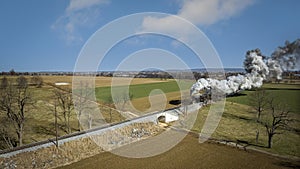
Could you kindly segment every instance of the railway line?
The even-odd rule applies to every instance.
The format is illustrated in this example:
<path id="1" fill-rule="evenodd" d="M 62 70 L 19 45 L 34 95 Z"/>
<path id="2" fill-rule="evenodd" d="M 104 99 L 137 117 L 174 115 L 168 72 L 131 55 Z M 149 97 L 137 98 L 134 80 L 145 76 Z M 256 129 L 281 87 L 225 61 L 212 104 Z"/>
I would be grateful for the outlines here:
<path id="1" fill-rule="evenodd" d="M 135 123 L 142 122 L 157 122 L 157 118 L 162 115 L 165 115 L 167 111 L 168 112 L 175 112 L 177 113 L 182 111 L 182 107 L 178 106 L 173 108 L 167 109 L 163 111 L 152 112 L 147 114 L 132 118 L 124 121 L 111 124 L 107 124 L 102 126 L 93 128 L 88 130 L 77 132 L 59 137 L 58 138 L 58 145 L 60 145 L 66 142 L 99 134 L 108 130 L 111 130 Z M 27 152 L 34 151 L 41 148 L 47 148 L 45 147 L 55 146 L 55 138 L 54 138 L 47 140 L 33 143 L 11 149 L 4 150 L 0 151 L 0 157 L 2 157 L 7 158 L 17 154 Z M 194 109 L 198 109 L 201 107 L 197 106 L 195 108 L 195 104 L 194 104 L 188 106 L 191 106 L 191 110 Z"/>

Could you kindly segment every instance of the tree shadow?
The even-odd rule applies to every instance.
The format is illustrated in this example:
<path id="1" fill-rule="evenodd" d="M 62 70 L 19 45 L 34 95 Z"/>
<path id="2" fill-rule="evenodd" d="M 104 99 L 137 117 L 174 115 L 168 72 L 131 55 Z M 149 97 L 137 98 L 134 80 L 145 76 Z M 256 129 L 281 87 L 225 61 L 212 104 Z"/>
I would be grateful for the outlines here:
<path id="1" fill-rule="evenodd" d="M 46 127 L 41 125 L 37 125 L 39 126 L 34 126 L 33 129 L 35 132 L 35 133 L 40 134 L 45 134 L 47 135 L 56 136 L 55 131 L 55 129 L 50 127 Z"/>
<path id="2" fill-rule="evenodd" d="M 238 119 L 248 121 L 253 121 L 253 119 L 252 118 L 240 116 L 225 112 L 224 112 L 222 116 L 225 117 L 233 119 Z"/>
<path id="3" fill-rule="evenodd" d="M 251 143 L 251 142 L 244 140 L 237 139 L 236 142 L 236 143 L 241 144 L 245 147 L 250 146 L 263 148 L 267 148 L 267 146 L 265 145 Z"/>
<path id="4" fill-rule="evenodd" d="M 285 129 L 296 134 L 300 135 L 300 129 L 299 129 L 296 127 L 289 126 Z"/>
<path id="5" fill-rule="evenodd" d="M 235 93 L 225 96 L 229 98 L 232 97 L 237 97 L 242 96 L 246 96 L 248 94 L 242 93 Z"/>
<path id="6" fill-rule="evenodd" d="M 274 164 L 280 166 L 282 167 L 293 168 L 295 169 L 300 168 L 300 162 L 298 161 L 281 161 Z"/>
<path id="7" fill-rule="evenodd" d="M 300 90 L 300 89 L 296 88 L 275 88 L 269 87 L 271 88 L 264 88 L 262 89 L 269 90 Z"/>

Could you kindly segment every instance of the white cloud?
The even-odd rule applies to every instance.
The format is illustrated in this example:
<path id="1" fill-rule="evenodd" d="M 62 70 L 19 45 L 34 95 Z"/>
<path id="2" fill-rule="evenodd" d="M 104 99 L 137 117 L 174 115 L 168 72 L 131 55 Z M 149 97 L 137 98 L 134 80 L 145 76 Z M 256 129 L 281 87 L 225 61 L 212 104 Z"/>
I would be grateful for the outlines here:
<path id="1" fill-rule="evenodd" d="M 227 19 L 237 14 L 241 11 L 246 7 L 253 3 L 253 0 L 188 0 L 184 1 L 183 5 L 178 14 L 179 16 L 184 18 L 198 25 L 208 25 L 213 24 L 221 20 Z"/>
<path id="2" fill-rule="evenodd" d="M 77 41 L 81 41 L 82 39 L 78 31 L 78 28 L 81 27 L 88 26 L 92 24 L 96 21 L 100 14 L 99 8 L 96 8 L 100 6 L 99 5 L 108 3 L 110 1 L 106 0 L 70 0 L 70 2 L 63 15 L 57 19 L 55 23 L 51 26 L 51 28 L 59 31 L 63 34 L 63 37 L 68 41 L 66 42 L 71 43 Z"/>
<path id="3" fill-rule="evenodd" d="M 228 19 L 238 14 L 249 5 L 253 4 L 254 0 L 184 0 L 180 3 L 181 7 L 175 16 L 178 16 L 188 20 L 194 24 L 200 26 L 208 26 L 216 23 L 219 21 Z M 175 33 L 175 30 L 178 34 L 178 29 L 181 29 L 180 33 L 183 38 L 188 38 L 189 31 L 189 27 L 182 25 L 182 22 L 178 22 L 178 18 L 171 16 L 161 18 L 149 16 L 144 18 L 142 26 L 142 30 L 145 31 L 151 30 Z"/>
<path id="4" fill-rule="evenodd" d="M 75 11 L 91 7 L 97 5 L 103 4 L 104 3 L 108 3 L 108 0 L 71 0 L 69 5 L 66 10 L 69 12 Z"/>
<path id="5" fill-rule="evenodd" d="M 150 32 L 154 31 L 163 33 L 176 34 L 181 37 L 179 38 L 182 40 L 187 40 L 188 37 L 191 31 L 189 30 L 191 29 L 190 25 L 186 25 L 186 23 L 177 19 L 179 18 L 175 16 L 170 16 L 162 18 L 158 18 L 150 16 L 147 17 L 145 17 L 142 24 L 142 28 L 141 32 L 145 31 L 146 32 L 150 31 Z"/>

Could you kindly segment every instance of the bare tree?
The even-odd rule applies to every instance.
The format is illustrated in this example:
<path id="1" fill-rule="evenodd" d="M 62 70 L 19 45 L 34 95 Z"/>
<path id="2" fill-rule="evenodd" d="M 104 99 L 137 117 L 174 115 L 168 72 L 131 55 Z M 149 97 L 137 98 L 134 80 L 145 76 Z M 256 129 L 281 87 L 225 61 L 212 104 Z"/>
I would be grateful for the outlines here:
<path id="1" fill-rule="evenodd" d="M 88 126 L 90 130 L 92 128 L 93 120 L 91 113 L 89 111 L 88 116 Z"/>
<path id="2" fill-rule="evenodd" d="M 258 126 L 260 121 L 261 115 L 266 109 L 269 95 L 269 94 L 265 89 L 261 88 L 260 88 L 258 89 L 257 89 L 249 95 L 249 102 L 252 107 L 256 113 L 256 122 L 258 122 Z M 256 132 L 256 143 L 258 143 L 260 132 L 259 127 L 257 127 Z"/>
<path id="3" fill-rule="evenodd" d="M 1 80 L 0 88 L 3 89 L 7 88 L 8 84 L 8 79 L 4 76 Z"/>
<path id="4" fill-rule="evenodd" d="M 59 115 L 59 110 L 58 101 L 55 97 L 55 94 L 53 94 L 54 99 L 52 99 L 50 105 L 52 106 L 47 107 L 49 111 L 53 114 L 54 120 L 53 126 L 54 124 L 54 129 L 51 126 L 51 131 L 52 133 L 52 128 L 54 131 L 53 133 L 55 137 L 55 140 L 49 139 L 49 141 L 51 141 L 58 149 L 58 139 L 60 135 L 59 134 L 59 125 L 60 127 L 59 121 L 63 121 L 61 117 Z"/>
<path id="5" fill-rule="evenodd" d="M 43 80 L 41 76 L 33 76 L 31 79 L 31 83 L 33 84 L 38 88 L 40 88 L 43 84 Z"/>
<path id="6" fill-rule="evenodd" d="M 54 118 L 55 132 L 55 142 L 54 143 L 57 148 L 58 148 L 58 136 L 59 138 L 58 133 L 58 119 L 57 121 L 58 117 L 57 107 L 57 103 L 55 100 L 53 108 Z"/>
<path id="7" fill-rule="evenodd" d="M 268 106 L 268 110 L 264 116 L 264 120 L 263 118 L 259 123 L 263 125 L 266 129 L 266 130 L 268 137 L 268 148 L 271 148 L 272 144 L 272 139 L 274 135 L 278 134 L 282 134 L 282 129 L 283 129 L 288 126 L 288 122 L 290 121 L 289 114 L 290 112 L 287 106 L 283 104 L 280 104 L 276 102 L 275 97 L 269 97 L 268 102 L 267 100 Z"/>
<path id="8" fill-rule="evenodd" d="M 69 133 L 73 132 L 71 131 L 70 120 L 70 119 L 72 115 L 73 105 L 72 96 L 70 92 L 68 92 L 57 89 L 58 90 L 54 90 L 55 99 L 57 100 L 57 107 L 58 107 L 60 111 L 59 113 L 62 114 L 64 122 L 65 132 L 69 134 Z"/>
<path id="9" fill-rule="evenodd" d="M 74 90 L 73 91 L 74 106 L 76 107 L 76 111 L 78 119 L 78 127 L 79 131 L 81 130 L 80 123 L 81 121 L 81 117 L 84 111 L 86 111 L 89 107 L 89 102 L 90 102 L 93 90 L 89 87 L 88 83 L 84 83 L 83 81 L 80 81 L 79 88 L 78 88 Z M 89 119 L 89 124 L 91 121 L 91 119 Z"/>
<path id="10" fill-rule="evenodd" d="M 10 120 L 14 127 L 15 131 L 16 132 L 18 141 L 20 147 L 23 143 L 23 138 L 24 126 L 26 117 L 25 116 L 28 111 L 29 111 L 29 107 L 32 103 L 30 92 L 28 89 L 27 80 L 24 76 L 21 76 L 16 79 L 17 84 L 15 85 L 11 82 L 9 82 L 6 88 L 2 88 L 1 90 L 0 107 L 0 111 L 1 111 L 5 112 L 9 120 Z"/>
<path id="11" fill-rule="evenodd" d="M 107 103 L 109 106 L 109 111 L 110 119 L 109 121 L 111 124 L 112 120 L 112 107 L 114 102 L 113 101 L 112 97 L 108 97 L 107 99 Z"/>
<path id="12" fill-rule="evenodd" d="M 0 140 L 3 140 L 5 143 L 5 145 L 1 144 L 0 147 L 0 149 L 11 149 L 17 146 L 17 143 L 15 139 L 11 136 L 10 135 L 5 129 L 0 129 L 0 134 L 1 136 Z"/>
<path id="13" fill-rule="evenodd" d="M 10 133 L 13 133 L 9 130 L 11 129 L 9 120 L 5 116 L 0 119 L 1 126 L 0 127 L 0 149 L 12 149 L 12 148 L 17 146 L 17 141 L 15 137 Z"/>
<path id="14" fill-rule="evenodd" d="M 11 69 L 9 72 L 11 76 L 17 75 L 16 74 L 16 73 L 14 69 Z"/>
<path id="15" fill-rule="evenodd" d="M 17 83 L 17 87 L 20 88 L 27 88 L 28 87 L 28 83 L 27 79 L 23 76 L 19 76 L 16 80 Z"/>
<path id="16" fill-rule="evenodd" d="M 252 107 L 255 111 L 257 114 L 257 116 L 256 119 L 258 123 L 260 120 L 261 115 L 262 113 L 265 109 L 267 105 L 267 102 L 269 95 L 266 91 L 265 89 L 258 89 L 256 90 L 250 94 L 249 100 Z"/>
<path id="17" fill-rule="evenodd" d="M 5 114 L 0 114 L 1 115 L 1 119 L 0 133 L 1 137 L 0 138 L 0 149 L 5 149 L 9 148 L 10 149 L 16 146 L 12 143 L 13 138 L 7 131 L 8 127 L 9 129 L 8 125 L 7 121 L 8 121 L 7 117 L 5 117 Z M 4 92 L 8 86 L 8 80 L 5 76 L 1 79 L 0 90 L 0 97 L 2 97 L 4 96 Z M 2 112 L 4 111 L 1 111 L 0 113 Z"/>
<path id="18" fill-rule="evenodd" d="M 133 96 L 133 94 L 129 93 L 130 94 L 126 94 L 126 92 L 124 92 L 119 95 L 114 97 L 116 98 L 112 99 L 117 103 L 115 104 L 119 104 L 122 111 L 124 111 L 125 107 L 125 106 L 128 102 L 128 101 L 132 100 Z"/>

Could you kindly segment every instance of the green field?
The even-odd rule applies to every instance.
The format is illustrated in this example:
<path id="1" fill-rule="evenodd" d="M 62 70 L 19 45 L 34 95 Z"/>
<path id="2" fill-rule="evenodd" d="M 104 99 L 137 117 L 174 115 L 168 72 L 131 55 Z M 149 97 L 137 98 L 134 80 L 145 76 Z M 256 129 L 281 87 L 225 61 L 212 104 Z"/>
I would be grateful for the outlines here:
<path id="1" fill-rule="evenodd" d="M 298 84 L 274 84 L 266 83 L 268 84 L 264 84 L 262 88 L 263 88 L 269 93 L 275 97 L 280 103 L 287 104 L 291 109 L 294 113 L 300 113 L 300 103 L 299 105 L 300 97 L 300 85 Z M 253 90 L 251 91 L 245 91 L 241 92 L 240 96 L 236 97 L 229 97 L 225 99 L 228 101 L 246 105 L 250 105 L 249 97 L 248 99 L 249 94 L 253 92 Z"/>
<path id="2" fill-rule="evenodd" d="M 271 94 L 275 96 L 277 100 L 281 103 L 286 103 L 291 109 L 291 111 L 295 112 L 300 113 L 300 103 L 299 105 L 300 97 L 300 84 L 272 84 L 268 83 L 263 85 L 263 88 L 267 90 Z M 162 90 L 162 92 L 167 93 L 179 91 L 179 86 L 184 90 L 188 90 L 194 82 L 190 81 L 180 81 L 177 85 L 177 81 L 170 81 L 166 82 L 163 82 L 147 84 L 135 84 L 129 86 L 129 93 L 132 94 L 132 99 L 142 98 L 150 95 L 151 91 L 158 89 Z M 238 97 L 237 96 L 231 97 L 226 98 L 226 100 L 232 102 L 250 106 L 248 95 L 255 90 L 247 90 L 240 93 Z M 99 87 L 95 89 L 96 98 L 100 101 L 105 102 L 111 97 L 111 87 Z M 113 91 L 121 95 L 126 91 L 126 86 L 117 86 L 113 87 Z"/>
<path id="3" fill-rule="evenodd" d="M 135 99 L 149 96 L 151 92 L 152 91 L 156 89 L 160 90 L 164 93 L 168 93 L 172 92 L 179 91 L 179 87 L 182 90 L 186 90 L 190 88 L 192 84 L 192 81 L 179 81 L 178 83 L 175 81 L 170 81 L 168 82 L 163 82 L 147 84 L 142 84 L 130 85 L 129 88 L 129 93 L 132 94 L 132 99 Z M 97 87 L 95 91 L 96 96 L 99 101 L 107 102 L 107 101 L 111 96 L 111 87 Z M 129 87 L 127 86 L 115 86 L 117 87 L 113 87 L 113 91 L 121 95 L 126 91 L 126 87 Z M 151 93 L 154 94 L 160 94 L 158 93 Z"/>
<path id="4" fill-rule="evenodd" d="M 249 98 L 249 94 L 255 91 L 244 91 L 239 95 L 231 97 L 226 98 L 226 103 L 222 118 L 216 131 L 213 133 L 212 138 L 220 140 L 225 140 L 235 142 L 238 140 L 242 140 L 246 141 L 253 147 L 257 149 L 261 149 L 272 153 L 284 155 L 288 155 L 300 157 L 300 137 L 299 132 L 300 120 L 299 122 L 300 114 L 300 109 L 299 105 L 300 97 L 300 86 L 295 84 L 291 85 L 287 84 L 264 84 L 263 87 L 266 91 L 272 95 L 274 95 L 278 102 L 287 104 L 291 111 L 290 115 L 291 121 L 289 124 L 288 128 L 279 130 L 282 134 L 274 135 L 273 141 L 273 145 L 271 149 L 267 147 L 267 138 L 266 131 L 265 127 L 261 125 L 256 122 L 256 114 L 253 110 L 250 105 Z M 207 116 L 209 110 L 209 106 L 201 109 L 200 110 L 194 126 L 192 130 L 196 132 L 200 132 Z M 258 129 L 260 133 L 258 143 L 256 143 L 256 132 Z"/>

